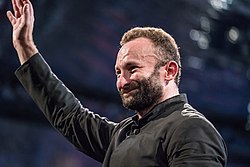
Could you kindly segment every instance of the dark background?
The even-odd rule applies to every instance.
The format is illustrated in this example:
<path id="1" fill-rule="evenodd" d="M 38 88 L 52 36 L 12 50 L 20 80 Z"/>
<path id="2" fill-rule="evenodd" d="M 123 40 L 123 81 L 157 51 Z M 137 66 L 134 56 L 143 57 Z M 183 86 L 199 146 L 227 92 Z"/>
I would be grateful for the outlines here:
<path id="1" fill-rule="evenodd" d="M 120 38 L 124 32 L 135 26 L 150 26 L 161 27 L 172 35 L 176 40 L 180 48 L 183 69 L 180 88 L 181 92 L 187 93 L 189 101 L 193 106 L 209 118 L 224 138 L 228 147 L 229 157 L 228 167 L 245 167 L 250 166 L 250 0 L 242 0 L 146 0 L 142 1 L 136 0 L 88 0 L 80 1 L 74 0 L 68 1 L 52 0 L 33 0 L 36 19 L 35 23 L 34 38 L 40 51 L 58 77 L 70 88 L 83 104 L 93 111 L 114 121 L 119 121 L 133 113 L 122 109 L 115 85 L 114 65 Z M 57 131 L 52 128 L 16 79 L 14 71 L 20 66 L 11 39 L 11 27 L 6 17 L 6 11 L 12 8 L 9 0 L 0 0 L 0 138 L 0 167 L 65 167 L 102 166 L 93 160 L 75 150 Z"/>

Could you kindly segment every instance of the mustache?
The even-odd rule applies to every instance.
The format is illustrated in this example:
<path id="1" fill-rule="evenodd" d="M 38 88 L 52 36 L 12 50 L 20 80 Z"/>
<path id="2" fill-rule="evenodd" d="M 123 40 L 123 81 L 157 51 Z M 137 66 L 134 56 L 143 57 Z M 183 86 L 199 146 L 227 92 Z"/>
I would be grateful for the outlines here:
<path id="1" fill-rule="evenodd" d="M 131 83 L 124 85 L 124 86 L 119 92 L 121 95 L 125 93 L 127 93 L 134 89 L 138 88 L 140 85 L 141 84 L 135 81 L 132 81 Z"/>

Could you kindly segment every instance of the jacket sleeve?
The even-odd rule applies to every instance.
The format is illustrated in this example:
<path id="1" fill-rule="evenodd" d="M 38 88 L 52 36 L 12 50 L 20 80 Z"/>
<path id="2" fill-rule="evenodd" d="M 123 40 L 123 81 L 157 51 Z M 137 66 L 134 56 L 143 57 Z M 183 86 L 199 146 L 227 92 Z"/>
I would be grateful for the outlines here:
<path id="1" fill-rule="evenodd" d="M 20 67 L 17 70 L 15 74 L 28 93 L 33 99 L 34 101 L 42 111 L 52 125 L 64 136 L 79 150 L 100 162 L 102 162 L 104 158 L 107 149 L 109 145 L 112 132 L 116 124 L 105 119 L 96 114 L 92 113 L 88 109 L 83 107 L 78 100 L 55 75 L 40 54 L 38 53 Z"/>
<path id="2" fill-rule="evenodd" d="M 196 167 L 200 166 L 207 167 L 222 167 L 226 166 L 227 158 L 227 153 L 226 146 L 223 139 L 217 131 L 209 121 L 204 118 L 192 118 L 184 120 L 176 129 L 174 133 L 173 133 L 171 138 L 170 147 L 168 151 L 168 155 L 169 163 L 171 167 Z"/>

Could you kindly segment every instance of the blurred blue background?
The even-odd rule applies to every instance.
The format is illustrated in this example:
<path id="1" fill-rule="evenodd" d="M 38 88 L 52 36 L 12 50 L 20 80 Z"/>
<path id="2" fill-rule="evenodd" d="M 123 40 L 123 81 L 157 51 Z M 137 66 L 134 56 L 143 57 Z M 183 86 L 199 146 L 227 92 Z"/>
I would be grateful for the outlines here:
<path id="1" fill-rule="evenodd" d="M 217 128 L 224 138 L 228 146 L 229 158 L 228 167 L 250 167 L 250 0 L 240 0 L 148 0 L 110 0 L 102 1 L 86 0 L 82 1 L 38 0 L 33 0 L 36 20 L 34 34 L 34 38 L 40 51 L 58 77 L 70 88 L 83 104 L 91 110 L 116 122 L 133 114 L 123 109 L 115 87 L 114 65 L 117 52 L 119 48 L 119 40 L 123 33 L 134 26 L 150 26 L 161 27 L 172 35 L 176 40 L 180 48 L 183 69 L 180 88 L 181 92 L 187 93 L 190 103 L 207 117 Z M 49 124 L 19 83 L 13 72 L 20 66 L 11 40 L 11 27 L 6 17 L 6 11 L 12 8 L 9 0 L 0 0 L 0 133 L 0 167 L 78 167 L 98 166 L 102 165 L 80 153 L 55 130 Z"/>

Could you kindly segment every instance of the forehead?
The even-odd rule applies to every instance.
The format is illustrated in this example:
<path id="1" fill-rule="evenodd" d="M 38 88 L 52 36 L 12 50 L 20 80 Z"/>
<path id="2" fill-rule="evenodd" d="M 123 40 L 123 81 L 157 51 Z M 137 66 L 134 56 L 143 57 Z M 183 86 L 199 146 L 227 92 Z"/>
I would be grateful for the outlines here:
<path id="1" fill-rule="evenodd" d="M 128 61 L 138 61 L 142 63 L 150 62 L 155 61 L 155 60 L 157 57 L 155 54 L 155 49 L 152 42 L 149 39 L 145 38 L 138 38 L 136 39 L 131 41 L 123 45 L 121 49 L 119 50 L 116 61 L 116 66 L 122 65 L 122 64 L 127 62 Z"/>

